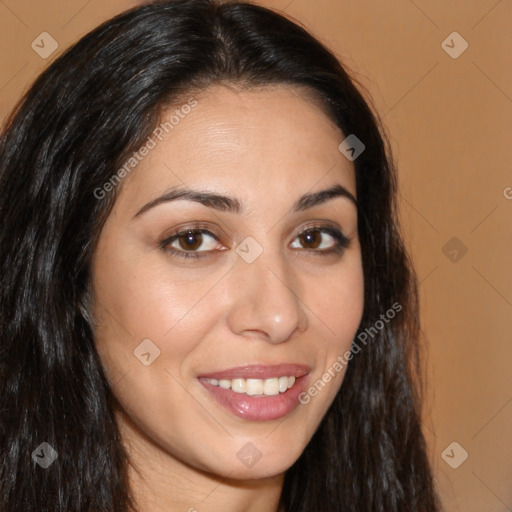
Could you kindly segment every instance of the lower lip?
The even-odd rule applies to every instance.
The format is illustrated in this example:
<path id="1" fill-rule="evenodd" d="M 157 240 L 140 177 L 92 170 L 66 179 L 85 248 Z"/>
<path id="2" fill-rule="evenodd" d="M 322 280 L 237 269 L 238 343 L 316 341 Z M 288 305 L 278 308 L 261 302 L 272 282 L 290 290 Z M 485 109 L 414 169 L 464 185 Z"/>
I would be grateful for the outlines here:
<path id="1" fill-rule="evenodd" d="M 211 384 L 206 379 L 200 378 L 200 381 L 218 403 L 232 413 L 244 419 L 254 421 L 263 421 L 274 420 L 285 416 L 294 410 L 299 403 L 298 397 L 305 387 L 307 374 L 296 379 L 294 385 L 285 392 L 278 395 L 259 397 L 252 397 L 248 395 L 234 392 L 230 389 L 225 389 Z"/>

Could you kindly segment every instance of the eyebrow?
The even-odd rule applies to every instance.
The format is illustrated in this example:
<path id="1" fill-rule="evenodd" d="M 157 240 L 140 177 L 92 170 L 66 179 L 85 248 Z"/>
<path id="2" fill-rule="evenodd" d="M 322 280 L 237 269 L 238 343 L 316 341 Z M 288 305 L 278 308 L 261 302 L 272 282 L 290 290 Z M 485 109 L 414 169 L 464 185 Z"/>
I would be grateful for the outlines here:
<path id="1" fill-rule="evenodd" d="M 187 200 L 197 202 L 218 211 L 239 214 L 245 212 L 241 202 L 237 198 L 201 190 L 186 189 L 179 187 L 170 191 L 159 197 L 151 201 L 138 210 L 134 217 L 135 218 L 139 216 L 158 205 L 176 200 Z M 336 184 L 330 188 L 315 192 L 306 194 L 300 197 L 292 206 L 289 213 L 300 212 L 321 204 L 331 199 L 338 197 L 343 197 L 349 199 L 357 208 L 358 204 L 356 199 L 353 194 L 340 184 Z"/>

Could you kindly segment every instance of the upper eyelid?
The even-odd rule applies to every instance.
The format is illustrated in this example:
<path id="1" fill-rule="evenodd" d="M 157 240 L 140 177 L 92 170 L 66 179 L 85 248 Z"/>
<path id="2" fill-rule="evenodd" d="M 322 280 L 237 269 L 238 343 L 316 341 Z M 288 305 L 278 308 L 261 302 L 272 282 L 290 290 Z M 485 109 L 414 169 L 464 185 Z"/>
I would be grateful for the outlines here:
<path id="1" fill-rule="evenodd" d="M 219 240 L 223 235 L 217 234 L 214 230 L 209 227 L 208 228 L 198 225 L 200 226 L 191 225 L 193 226 L 181 228 L 178 230 L 171 232 L 173 234 L 165 235 L 161 243 L 167 242 L 172 239 L 176 238 L 181 235 L 185 234 L 190 231 L 196 232 L 207 233 L 219 241 Z"/>

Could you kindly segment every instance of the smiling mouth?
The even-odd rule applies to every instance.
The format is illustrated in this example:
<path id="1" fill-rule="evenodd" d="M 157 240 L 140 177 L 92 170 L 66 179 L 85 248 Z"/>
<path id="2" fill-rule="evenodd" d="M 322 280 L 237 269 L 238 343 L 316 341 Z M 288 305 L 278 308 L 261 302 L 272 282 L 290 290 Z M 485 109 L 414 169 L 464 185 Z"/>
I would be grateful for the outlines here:
<path id="1" fill-rule="evenodd" d="M 198 379 L 214 400 L 225 409 L 237 416 L 249 421 L 265 421 L 278 419 L 288 415 L 299 405 L 298 397 L 305 387 L 311 369 L 309 365 L 285 363 L 275 365 L 255 364 L 199 375 Z"/>
<path id="2" fill-rule="evenodd" d="M 243 394 L 254 397 L 273 396 L 284 393 L 294 385 L 296 378 L 294 375 L 291 376 L 271 377 L 266 379 L 245 378 L 225 379 L 204 379 L 214 386 L 224 389 L 230 389 L 236 393 Z"/>

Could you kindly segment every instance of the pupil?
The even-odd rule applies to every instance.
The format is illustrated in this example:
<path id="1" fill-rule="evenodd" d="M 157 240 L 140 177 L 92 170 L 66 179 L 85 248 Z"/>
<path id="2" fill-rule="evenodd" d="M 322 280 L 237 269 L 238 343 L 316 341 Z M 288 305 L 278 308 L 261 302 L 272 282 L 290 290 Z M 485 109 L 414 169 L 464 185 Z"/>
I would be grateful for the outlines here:
<path id="1" fill-rule="evenodd" d="M 307 232 L 303 235 L 303 236 L 305 240 L 306 244 L 314 244 L 314 248 L 318 247 L 320 241 L 318 236 L 316 236 L 320 233 L 316 230 L 312 230 Z M 316 240 L 317 243 L 315 243 L 315 238 Z"/>
<path id="2" fill-rule="evenodd" d="M 181 246 L 186 249 L 194 249 L 198 248 L 201 244 L 202 240 L 202 235 L 199 233 L 191 231 L 190 231 L 185 235 L 182 236 L 186 239 L 185 240 L 186 247 Z"/>

